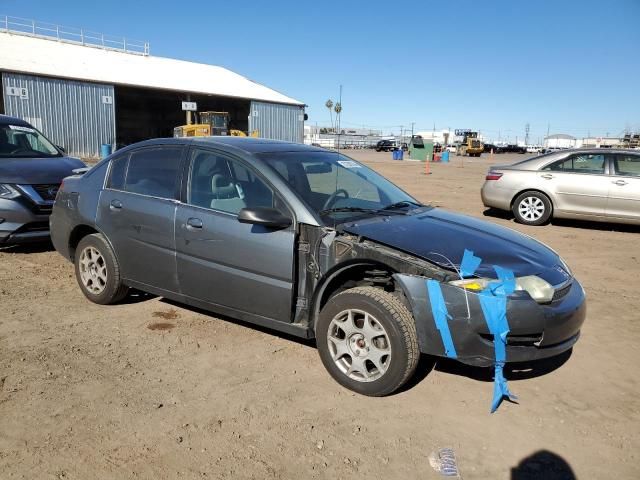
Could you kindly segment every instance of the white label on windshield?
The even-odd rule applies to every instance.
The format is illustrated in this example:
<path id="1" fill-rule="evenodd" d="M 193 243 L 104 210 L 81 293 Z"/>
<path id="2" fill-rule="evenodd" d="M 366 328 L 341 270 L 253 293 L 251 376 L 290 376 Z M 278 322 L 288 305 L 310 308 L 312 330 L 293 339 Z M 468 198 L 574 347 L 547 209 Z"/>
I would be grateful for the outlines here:
<path id="1" fill-rule="evenodd" d="M 354 161 L 340 161 L 340 160 L 336 162 L 338 163 L 344 167 L 347 168 L 361 168 L 361 165 L 358 164 Z"/>
<path id="2" fill-rule="evenodd" d="M 9 125 L 9 128 L 12 130 L 27 132 L 33 133 L 35 130 L 31 128 L 27 127 L 20 126 L 14 125 Z"/>

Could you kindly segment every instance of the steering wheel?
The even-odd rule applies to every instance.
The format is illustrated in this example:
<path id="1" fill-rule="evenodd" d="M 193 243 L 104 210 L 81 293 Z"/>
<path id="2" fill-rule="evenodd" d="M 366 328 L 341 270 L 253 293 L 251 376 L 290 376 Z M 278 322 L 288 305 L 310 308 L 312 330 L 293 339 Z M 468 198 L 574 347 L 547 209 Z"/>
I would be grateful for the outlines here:
<path id="1" fill-rule="evenodd" d="M 348 192 L 344 189 L 338 189 L 332 194 L 327 199 L 323 206 L 322 210 L 327 210 L 338 198 L 338 194 L 343 194 L 343 198 L 349 198 L 349 196 Z"/>

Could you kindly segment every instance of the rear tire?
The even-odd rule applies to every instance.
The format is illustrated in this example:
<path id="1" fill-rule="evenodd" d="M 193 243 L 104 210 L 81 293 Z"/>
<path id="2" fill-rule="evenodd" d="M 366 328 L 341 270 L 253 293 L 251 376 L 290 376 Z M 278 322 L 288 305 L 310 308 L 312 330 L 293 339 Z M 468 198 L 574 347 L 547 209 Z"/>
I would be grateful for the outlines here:
<path id="1" fill-rule="evenodd" d="M 528 225 L 535 226 L 543 225 L 549 221 L 552 215 L 553 208 L 550 199 L 543 193 L 535 191 L 527 191 L 519 195 L 513 202 L 512 211 L 517 222 Z"/>
<path id="2" fill-rule="evenodd" d="M 403 385 L 414 372 L 420 356 L 414 319 L 407 307 L 393 294 L 374 287 L 357 287 L 345 291 L 331 298 L 321 311 L 316 327 L 316 341 L 320 357 L 325 367 L 333 378 L 344 387 L 360 394 L 371 396 L 382 396 L 391 394 Z"/>
<path id="3" fill-rule="evenodd" d="M 115 255 L 110 245 L 102 234 L 90 234 L 81 239 L 75 251 L 75 268 L 76 278 L 83 293 L 88 299 L 94 303 L 105 305 L 116 303 L 125 298 L 130 288 L 122 284 L 119 265 Z"/>

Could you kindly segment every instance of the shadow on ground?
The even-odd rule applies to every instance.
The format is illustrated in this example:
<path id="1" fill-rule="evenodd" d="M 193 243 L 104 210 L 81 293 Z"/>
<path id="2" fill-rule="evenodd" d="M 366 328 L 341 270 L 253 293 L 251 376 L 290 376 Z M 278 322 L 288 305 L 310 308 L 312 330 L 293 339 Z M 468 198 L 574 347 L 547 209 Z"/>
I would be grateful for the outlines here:
<path id="1" fill-rule="evenodd" d="M 215 313 L 199 308 L 171 300 L 163 297 L 160 302 L 210 317 L 213 319 L 217 319 L 255 330 L 290 341 L 294 342 L 307 347 L 316 348 L 315 339 L 308 339 L 295 336 L 273 329 L 233 318 Z"/>
<path id="2" fill-rule="evenodd" d="M 559 355 L 551 358 L 527 362 L 509 363 L 504 366 L 504 375 L 507 380 L 523 380 L 542 376 L 552 372 L 562 366 L 570 357 L 572 353 L 571 349 Z M 467 365 L 455 360 L 445 358 L 441 358 L 436 361 L 435 370 L 446 373 L 467 377 L 478 381 L 489 382 L 493 382 L 494 369 L 487 367 L 475 367 Z"/>
<path id="3" fill-rule="evenodd" d="M 4 246 L 0 246 L 0 252 L 12 253 L 17 254 L 31 254 L 47 252 L 55 250 L 52 243 L 49 241 L 45 241 L 41 242 L 37 242 L 20 244 L 16 244 Z"/>
<path id="4" fill-rule="evenodd" d="M 640 233 L 640 225 L 623 224 L 603 222 L 597 222 L 585 220 L 559 219 L 552 219 L 551 224 L 555 226 L 562 227 L 575 228 L 587 230 L 606 231 L 630 233 Z M 492 208 L 489 208 L 483 211 L 483 215 L 489 217 L 498 218 L 506 220 L 513 220 L 513 216 L 511 212 Z"/>
<path id="5" fill-rule="evenodd" d="M 577 478 L 568 462 L 558 455 L 548 450 L 540 450 L 520 461 L 518 465 L 511 469 L 510 480 L 537 480 L 541 479 L 548 480 L 575 480 Z"/>

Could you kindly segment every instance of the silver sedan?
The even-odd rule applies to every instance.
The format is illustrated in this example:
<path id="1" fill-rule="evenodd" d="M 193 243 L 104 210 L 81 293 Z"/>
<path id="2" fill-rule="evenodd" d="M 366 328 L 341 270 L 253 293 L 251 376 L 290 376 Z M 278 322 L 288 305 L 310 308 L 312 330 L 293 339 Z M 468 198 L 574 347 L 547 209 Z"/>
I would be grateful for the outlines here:
<path id="1" fill-rule="evenodd" d="M 597 149 L 577 149 L 550 153 L 511 164 L 491 167 L 481 190 L 482 200 L 485 206 L 513 212 L 517 222 L 530 225 L 543 225 L 552 218 L 568 218 L 634 224 L 640 224 L 640 151 L 632 150 Z"/>

